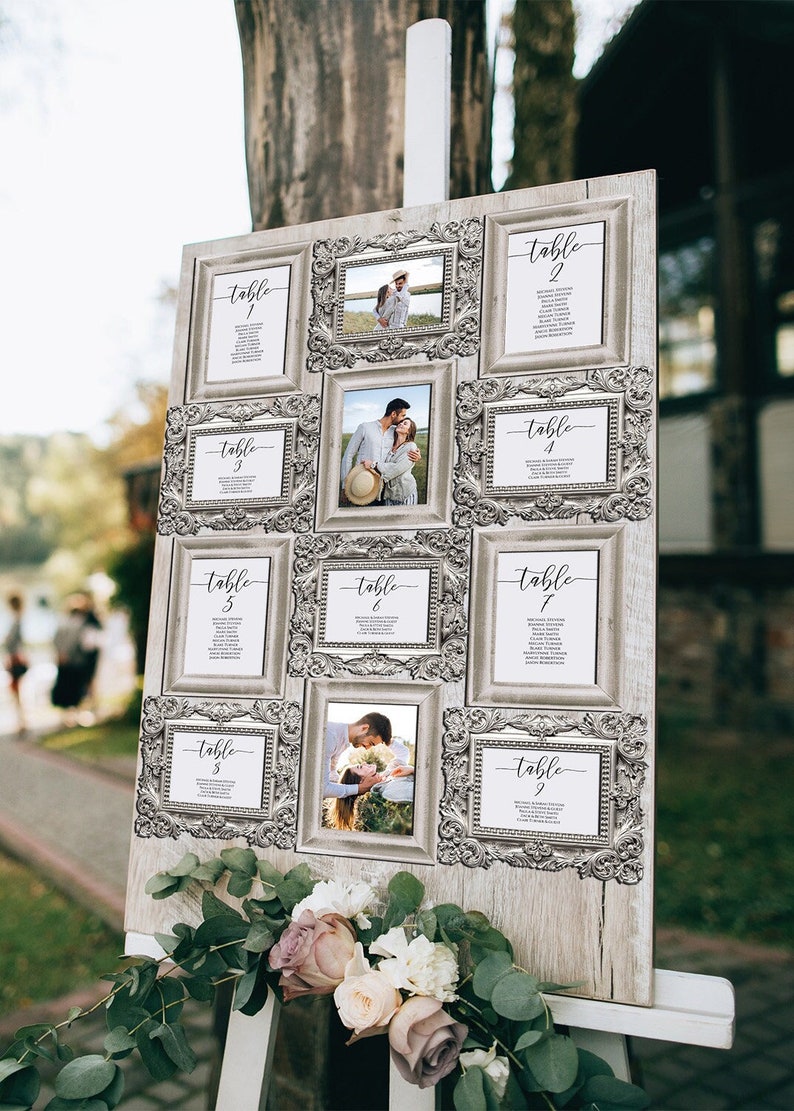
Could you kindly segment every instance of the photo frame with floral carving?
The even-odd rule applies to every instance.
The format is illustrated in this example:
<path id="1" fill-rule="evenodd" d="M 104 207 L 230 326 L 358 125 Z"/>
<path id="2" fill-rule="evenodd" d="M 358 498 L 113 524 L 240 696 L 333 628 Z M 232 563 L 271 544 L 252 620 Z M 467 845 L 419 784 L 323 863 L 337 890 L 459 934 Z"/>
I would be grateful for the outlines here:
<path id="1" fill-rule="evenodd" d="M 312 269 L 312 312 L 309 323 L 307 368 L 312 373 L 351 368 L 358 362 L 378 364 L 402 360 L 439 359 L 476 354 L 480 341 L 480 284 L 482 264 L 483 220 L 470 218 L 418 229 L 387 233 L 368 238 L 352 237 L 320 240 L 314 243 Z M 393 324 L 402 316 L 388 313 L 391 326 L 381 327 L 373 313 L 380 289 L 394 280 L 393 274 L 405 269 L 417 282 L 405 324 Z"/>
<path id="2" fill-rule="evenodd" d="M 293 538 L 280 536 L 252 537 L 235 536 L 221 539 L 175 538 L 172 557 L 172 577 L 168 608 L 163 693 L 219 694 L 243 697 L 282 697 L 284 687 Z"/>
<path id="3" fill-rule="evenodd" d="M 173 697 L 148 697 L 144 701 L 141 729 L 141 765 L 136 794 L 135 834 L 140 837 L 176 838 L 182 835 L 215 839 L 244 838 L 250 845 L 289 848 L 295 845 L 297 792 L 302 714 L 296 702 L 259 699 L 247 704 Z"/>
<path id="4" fill-rule="evenodd" d="M 503 374 L 618 365 L 629 361 L 630 284 L 626 278 L 631 266 L 631 200 L 627 197 L 589 200 L 537 209 L 487 215 L 483 303 L 489 305 L 489 326 L 483 338 L 482 374 Z"/>
<path id="5" fill-rule="evenodd" d="M 157 530 L 162 534 L 196 535 L 201 529 L 242 531 L 256 527 L 269 531 L 306 531 L 312 527 L 315 492 L 317 443 L 319 431 L 320 401 L 316 395 L 290 395 L 247 402 L 207 403 L 173 407 L 168 410 L 165 439 L 164 466 Z"/>
<path id="6" fill-rule="evenodd" d="M 530 710 L 522 712 L 460 707 L 446 710 L 441 756 L 445 787 L 440 803 L 438 860 L 443 864 L 488 869 L 495 863 L 554 872 L 573 867 L 581 878 L 635 885 L 644 877 L 647 822 L 641 801 L 648 767 L 645 757 L 648 751 L 647 723 L 642 716 L 625 713 L 546 714 Z M 552 792 L 556 776 L 581 780 L 574 793 Z"/>
<path id="7" fill-rule="evenodd" d="M 371 678 L 357 685 L 348 680 L 309 680 L 306 685 L 305 719 L 302 747 L 302 763 L 296 851 L 335 856 L 424 864 L 435 863 L 436 828 L 438 797 L 436 793 L 439 766 L 443 697 L 441 684 L 412 684 Z M 363 828 L 329 828 L 323 803 L 329 771 L 329 759 L 335 752 L 337 717 L 343 717 L 342 725 L 350 725 L 371 712 L 381 711 L 402 708 L 415 720 L 416 735 L 412 753 L 414 777 L 410 832 L 381 832 Z"/>
<path id="8" fill-rule="evenodd" d="M 371 368 L 327 375 L 324 382 L 316 524 L 317 531 L 338 530 L 379 530 L 447 526 L 451 525 L 454 438 L 451 417 L 455 404 L 456 362 L 452 361 L 403 365 L 393 364 L 375 371 Z M 379 403 L 378 410 L 385 410 L 385 401 L 417 393 L 429 398 L 426 426 L 418 431 L 417 444 L 427 446 L 422 465 L 427 474 L 424 500 L 422 504 L 388 506 L 373 502 L 365 505 L 341 504 L 343 448 L 349 434 L 345 432 L 345 422 L 349 417 L 348 397 L 368 392 Z M 350 462 L 355 463 L 358 456 L 354 452 Z M 376 410 L 366 413 L 369 421 Z"/>
<path id="9" fill-rule="evenodd" d="M 623 692 L 623 611 L 621 587 L 623 560 L 623 525 L 564 525 L 560 526 L 475 531 L 473 544 L 467 703 L 475 705 L 517 705 L 609 708 L 621 704 Z"/>
<path id="10" fill-rule="evenodd" d="M 467 632 L 466 600 L 469 576 L 469 535 L 461 530 L 435 530 L 406 535 L 367 535 L 329 534 L 296 538 L 293 579 L 294 605 L 289 634 L 289 674 L 300 677 L 379 676 L 429 680 L 460 681 L 465 675 Z"/>
<path id="11" fill-rule="evenodd" d="M 298 243 L 215 257 L 196 257 L 194 265 L 192 308 L 185 401 L 194 401 L 279 394 L 306 389 L 305 348 L 305 326 L 310 260 L 310 244 Z"/>
<path id="12" fill-rule="evenodd" d="M 456 396 L 458 458 L 455 469 L 455 522 L 465 527 L 505 524 L 513 517 L 526 521 L 578 519 L 584 513 L 594 522 L 644 519 L 652 513 L 654 468 L 648 447 L 653 421 L 654 398 L 653 375 L 647 367 L 626 367 L 528 378 L 489 378 L 460 384 Z M 549 418 L 567 426 L 590 425 L 577 433 L 582 446 L 559 461 L 545 452 Z M 525 443 L 522 455 L 506 444 L 506 436 L 535 418 L 535 446 Z M 537 432 L 546 417 L 544 434 Z"/>

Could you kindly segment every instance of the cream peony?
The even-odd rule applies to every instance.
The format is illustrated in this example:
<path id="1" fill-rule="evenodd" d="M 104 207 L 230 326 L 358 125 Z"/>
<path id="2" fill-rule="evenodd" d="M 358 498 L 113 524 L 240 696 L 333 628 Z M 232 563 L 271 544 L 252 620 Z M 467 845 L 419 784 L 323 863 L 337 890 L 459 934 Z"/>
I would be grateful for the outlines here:
<path id="1" fill-rule="evenodd" d="M 441 1001 L 451 1001 L 458 998 L 454 990 L 458 977 L 457 954 L 445 944 L 432 942 L 421 934 L 408 943 L 403 927 L 394 927 L 370 945 L 370 953 L 388 958 L 378 964 L 378 971 L 387 976 L 398 990 L 404 990 L 415 995 L 428 996 Z"/>
<path id="2" fill-rule="evenodd" d="M 365 957 L 361 943 L 356 943 L 356 951 L 345 971 L 345 978 L 334 992 L 334 999 L 342 1023 L 355 1032 L 352 1040 L 385 1032 L 389 1022 L 402 1003 L 401 996 L 389 979 L 372 969 Z"/>
<path id="3" fill-rule="evenodd" d="M 354 920 L 360 929 L 368 929 L 371 923 L 364 912 L 377 896 L 373 888 L 364 881 L 346 884 L 331 880 L 318 882 L 309 896 L 300 901 L 292 910 L 292 918 L 297 922 L 304 910 L 311 910 L 316 917 L 332 913 Z"/>
<path id="4" fill-rule="evenodd" d="M 461 1066 L 465 1069 L 471 1067 L 479 1067 L 489 1076 L 495 1089 L 497 1096 L 501 1100 L 504 1096 L 509 1075 L 509 1063 L 506 1057 L 496 1055 L 496 1044 L 495 1041 L 489 1050 L 479 1048 L 461 1053 L 459 1059 Z"/>

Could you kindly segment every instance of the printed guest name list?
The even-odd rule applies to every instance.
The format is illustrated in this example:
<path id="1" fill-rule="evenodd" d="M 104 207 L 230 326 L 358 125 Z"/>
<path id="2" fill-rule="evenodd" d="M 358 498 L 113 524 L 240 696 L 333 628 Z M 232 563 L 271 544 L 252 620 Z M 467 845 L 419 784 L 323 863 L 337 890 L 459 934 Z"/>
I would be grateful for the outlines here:
<path id="1" fill-rule="evenodd" d="M 185 648 L 185 673 L 192 675 L 223 675 L 254 676 L 263 675 L 270 568 L 270 560 L 267 556 L 241 560 L 197 558 L 191 561 Z"/>
<path id="2" fill-rule="evenodd" d="M 496 620 L 494 682 L 526 685 L 547 684 L 576 686 L 594 684 L 596 668 L 598 576 L 598 551 L 555 551 L 500 552 L 497 563 Z"/>
<path id="3" fill-rule="evenodd" d="M 605 226 L 603 221 L 510 234 L 508 238 L 508 272 L 505 349 L 506 353 L 531 353 L 601 345 L 603 332 L 604 247 Z"/>

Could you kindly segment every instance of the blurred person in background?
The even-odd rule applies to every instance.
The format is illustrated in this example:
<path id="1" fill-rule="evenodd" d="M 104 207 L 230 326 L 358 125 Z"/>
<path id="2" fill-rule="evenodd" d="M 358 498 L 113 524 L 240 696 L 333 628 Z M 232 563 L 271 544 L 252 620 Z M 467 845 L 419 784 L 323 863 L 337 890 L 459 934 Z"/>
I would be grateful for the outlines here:
<path id="1" fill-rule="evenodd" d="M 66 602 L 66 611 L 55 632 L 54 641 L 58 668 L 56 680 L 51 696 L 52 704 L 65 710 L 65 724 L 91 725 L 95 719 L 93 709 L 79 713 L 79 707 L 86 698 L 93 695 L 93 682 L 97 667 L 101 638 L 102 626 L 95 612 L 91 596 L 83 591 L 69 597 Z"/>
<path id="2" fill-rule="evenodd" d="M 21 680 L 28 670 L 29 663 L 25 650 L 21 624 L 23 608 L 23 600 L 19 594 L 11 594 L 6 601 L 11 612 L 11 624 L 3 642 L 5 657 L 4 665 L 9 677 L 9 684 L 17 716 L 17 730 L 20 737 L 25 735 L 27 728 L 21 697 L 20 686 Z"/>

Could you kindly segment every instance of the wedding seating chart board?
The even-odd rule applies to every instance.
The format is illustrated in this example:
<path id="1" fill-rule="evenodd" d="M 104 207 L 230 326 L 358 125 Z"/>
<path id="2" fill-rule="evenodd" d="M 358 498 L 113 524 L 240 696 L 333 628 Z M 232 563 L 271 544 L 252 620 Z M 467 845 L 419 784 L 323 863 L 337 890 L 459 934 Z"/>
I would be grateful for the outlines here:
<path id="1" fill-rule="evenodd" d="M 127 905 L 127 930 L 149 935 L 196 916 L 195 893 L 157 902 L 143 893 L 147 879 L 191 851 L 208 858 L 231 844 L 249 845 L 283 871 L 306 860 L 318 877 L 366 878 L 378 887 L 399 869 L 414 870 L 433 899 L 484 911 L 519 945 L 518 961 L 588 997 L 651 1005 L 654 733 L 656 365 L 655 176 L 647 172 L 492 195 L 265 232 L 185 247 L 165 444 Z M 359 795 L 362 774 L 374 762 L 380 781 Z"/>

